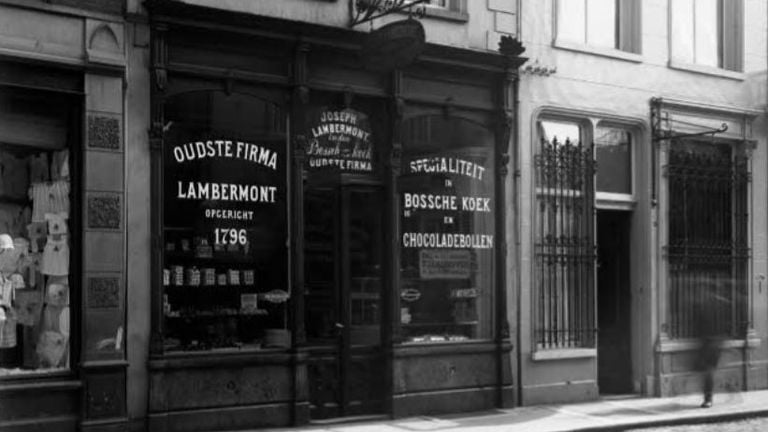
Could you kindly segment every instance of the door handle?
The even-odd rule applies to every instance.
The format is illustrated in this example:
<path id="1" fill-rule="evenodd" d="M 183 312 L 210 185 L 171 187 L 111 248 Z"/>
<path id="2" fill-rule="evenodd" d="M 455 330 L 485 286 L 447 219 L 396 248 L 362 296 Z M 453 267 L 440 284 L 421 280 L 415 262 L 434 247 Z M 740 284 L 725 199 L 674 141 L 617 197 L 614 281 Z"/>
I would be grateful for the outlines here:
<path id="1" fill-rule="evenodd" d="M 339 329 L 343 329 L 344 327 L 344 325 L 338 322 L 336 322 L 335 325 L 336 328 Z"/>

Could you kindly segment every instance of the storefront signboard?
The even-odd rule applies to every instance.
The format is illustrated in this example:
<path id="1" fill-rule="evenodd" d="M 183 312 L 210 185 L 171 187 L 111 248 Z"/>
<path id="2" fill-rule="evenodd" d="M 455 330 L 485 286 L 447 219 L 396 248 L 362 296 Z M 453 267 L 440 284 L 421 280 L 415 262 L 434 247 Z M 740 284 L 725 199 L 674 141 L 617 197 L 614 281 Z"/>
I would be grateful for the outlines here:
<path id="1" fill-rule="evenodd" d="M 310 113 L 309 120 L 308 140 L 306 150 L 306 168 L 311 171 L 324 170 L 337 170 L 343 173 L 352 173 L 365 174 L 373 172 L 373 146 L 371 125 L 367 115 L 359 111 L 347 108 L 343 109 L 336 109 L 323 107 Z"/>
<path id="2" fill-rule="evenodd" d="M 251 142 L 221 137 L 213 139 L 203 139 L 185 142 L 169 147 L 166 165 L 166 212 L 172 225 L 195 227 L 196 242 L 204 242 L 190 246 L 196 248 L 213 246 L 223 246 L 230 250 L 246 251 L 252 242 L 259 242 L 262 246 L 270 234 L 263 226 L 265 216 L 272 218 L 284 217 L 285 194 L 283 177 L 285 172 L 283 150 L 279 144 Z"/>
<path id="3" fill-rule="evenodd" d="M 407 163 L 405 180 L 401 182 L 403 186 L 402 199 L 403 218 L 429 221 L 430 230 L 418 231 L 405 230 L 402 235 L 402 244 L 403 248 L 428 249 L 494 249 L 494 237 L 491 223 L 478 224 L 472 221 L 487 220 L 493 213 L 492 197 L 485 192 L 492 189 L 485 187 L 487 182 L 493 182 L 492 178 L 486 174 L 486 167 L 470 156 L 452 155 L 413 158 Z M 428 255 L 420 255 L 422 277 L 431 278 L 457 278 L 471 270 L 457 255 Z M 487 228 L 492 232 L 484 232 Z"/>

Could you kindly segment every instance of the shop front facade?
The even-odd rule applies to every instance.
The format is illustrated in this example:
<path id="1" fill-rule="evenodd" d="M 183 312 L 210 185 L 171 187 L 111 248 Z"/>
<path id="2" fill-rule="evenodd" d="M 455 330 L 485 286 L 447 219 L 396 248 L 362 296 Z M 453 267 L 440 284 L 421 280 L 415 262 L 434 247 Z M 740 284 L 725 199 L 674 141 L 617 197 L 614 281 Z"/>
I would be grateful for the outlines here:
<path id="1" fill-rule="evenodd" d="M 148 430 L 207 430 L 299 425 L 315 420 L 383 417 L 478 410 L 513 406 L 515 395 L 506 293 L 506 197 L 517 75 L 523 49 L 511 36 L 483 50 L 447 46 L 431 33 L 442 25 L 464 29 L 473 19 L 493 16 L 494 11 L 457 2 L 428 10 L 422 22 L 394 14 L 390 37 L 373 43 L 366 32 L 349 29 L 347 2 L 291 2 L 278 13 L 266 6 L 252 10 L 203 2 L 156 1 L 148 4 L 151 34 L 149 163 L 151 204 L 150 309 L 130 312 L 134 320 L 149 320 L 146 415 Z M 424 49 L 416 58 L 389 65 L 418 47 Z M 423 26 L 427 32 L 426 44 L 418 38 Z M 381 47 L 395 49 L 382 57 Z M 311 3 L 312 13 L 301 9 Z"/>
<path id="2" fill-rule="evenodd" d="M 515 192 L 521 213 L 519 264 L 519 368 L 521 405 L 594 399 L 603 394 L 635 394 L 663 396 L 700 392 L 704 381 L 697 365 L 703 310 L 722 343 L 715 379 L 715 391 L 737 391 L 766 388 L 765 253 L 765 126 L 766 8 L 762 2 L 664 1 L 574 2 L 553 0 L 529 5 L 522 13 L 521 33 L 531 59 L 521 73 L 519 156 L 520 186 Z"/>
<path id="3" fill-rule="evenodd" d="M 125 4 L 116 0 L 81 5 L 71 1 L 44 2 L 0 2 L 0 162 L 2 174 L 0 197 L 0 262 L 0 424 L 3 431 L 41 430 L 52 431 L 104 430 L 126 422 L 126 383 L 127 379 L 125 282 L 124 159 L 125 138 L 124 85 L 126 78 L 126 42 L 129 33 L 124 20 Z"/>

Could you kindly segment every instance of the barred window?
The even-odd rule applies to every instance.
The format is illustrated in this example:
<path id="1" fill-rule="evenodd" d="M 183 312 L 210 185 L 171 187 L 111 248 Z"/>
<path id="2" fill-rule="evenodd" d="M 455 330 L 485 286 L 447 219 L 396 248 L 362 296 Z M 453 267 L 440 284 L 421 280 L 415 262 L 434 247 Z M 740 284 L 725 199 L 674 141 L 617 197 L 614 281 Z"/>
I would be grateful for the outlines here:
<path id="1" fill-rule="evenodd" d="M 584 145 L 581 138 L 582 132 L 579 124 L 557 121 L 540 121 L 538 125 L 540 140 L 540 146 L 535 157 L 536 192 L 535 273 L 535 292 L 536 340 L 538 349 L 593 347 L 595 343 L 595 292 L 594 269 L 595 256 L 594 237 L 594 172 L 593 147 Z"/>
<path id="2" fill-rule="evenodd" d="M 712 314 L 713 326 L 722 336 L 739 336 L 745 330 L 747 322 L 746 305 L 749 250 L 748 243 L 748 184 L 750 180 L 746 155 L 731 145 L 690 141 L 676 141 L 672 144 L 666 169 L 669 192 L 669 227 L 667 253 L 669 265 L 669 304 L 668 331 L 671 338 L 696 337 L 696 314 L 698 306 L 705 305 Z"/>

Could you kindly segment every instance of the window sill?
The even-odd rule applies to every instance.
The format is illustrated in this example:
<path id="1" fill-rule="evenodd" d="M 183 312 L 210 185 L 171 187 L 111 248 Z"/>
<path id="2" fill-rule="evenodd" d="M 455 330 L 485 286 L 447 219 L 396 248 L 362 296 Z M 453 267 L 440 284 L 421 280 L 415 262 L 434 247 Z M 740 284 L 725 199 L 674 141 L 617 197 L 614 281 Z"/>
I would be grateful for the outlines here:
<path id="1" fill-rule="evenodd" d="M 574 348 L 572 349 L 559 349 L 536 351 L 532 353 L 532 361 L 546 361 L 585 358 L 597 358 L 597 349 L 593 348 Z"/>
<path id="2" fill-rule="evenodd" d="M 696 350 L 700 348 L 701 342 L 695 339 L 680 339 L 682 340 L 666 341 L 657 346 L 656 351 L 663 353 L 675 352 L 692 351 Z M 760 346 L 760 338 L 751 338 L 746 340 L 742 339 L 730 339 L 721 341 L 719 345 L 721 349 L 728 349 L 755 348 Z"/>
<path id="3" fill-rule="evenodd" d="M 462 11 L 457 11 L 434 7 L 426 7 L 425 13 L 425 17 L 431 19 L 441 20 L 459 23 L 465 23 L 469 21 L 469 13 Z M 399 12 L 399 14 L 404 15 L 408 15 L 408 12 Z"/>
<path id="4" fill-rule="evenodd" d="M 604 48 L 562 41 L 555 41 L 552 45 L 556 48 L 576 52 L 583 53 L 635 63 L 641 63 L 643 60 L 641 54 L 634 53 L 623 51 L 616 49 Z"/>
<path id="5" fill-rule="evenodd" d="M 687 63 L 683 63 L 670 60 L 668 66 L 672 69 L 696 73 L 710 76 L 726 78 L 734 80 L 743 81 L 746 79 L 746 75 L 742 72 L 738 72 L 714 67 Z"/>
<path id="6" fill-rule="evenodd" d="M 636 206 L 636 201 L 632 195 L 618 193 L 596 192 L 596 202 L 595 206 L 599 209 L 604 210 L 633 210 Z"/>

